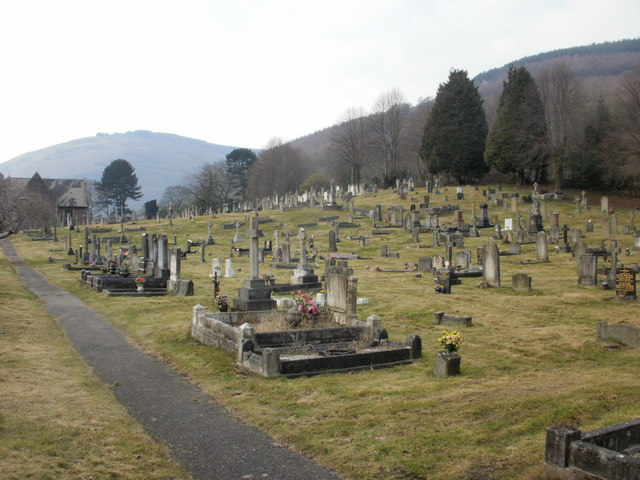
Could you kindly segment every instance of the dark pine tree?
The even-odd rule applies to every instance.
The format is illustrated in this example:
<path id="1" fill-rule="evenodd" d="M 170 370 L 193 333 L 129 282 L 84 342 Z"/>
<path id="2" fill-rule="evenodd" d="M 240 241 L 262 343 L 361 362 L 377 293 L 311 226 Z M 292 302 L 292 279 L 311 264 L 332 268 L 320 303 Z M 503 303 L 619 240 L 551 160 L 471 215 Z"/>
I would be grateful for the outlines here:
<path id="1" fill-rule="evenodd" d="M 488 171 L 483 155 L 488 129 L 480 95 L 465 70 L 451 70 L 447 83 L 439 86 L 431 114 L 426 124 L 421 151 L 421 157 L 425 161 L 427 170 L 430 174 L 447 173 L 453 176 L 460 184 L 479 177 Z"/>
<path id="2" fill-rule="evenodd" d="M 138 179 L 134 167 L 126 160 L 122 159 L 118 159 L 113 161 L 103 170 L 101 180 L 98 182 L 97 187 L 105 198 L 113 202 L 118 213 L 123 214 L 125 210 L 127 200 L 130 199 L 136 200 L 142 197 L 141 187 L 138 183 Z"/>
<path id="3" fill-rule="evenodd" d="M 484 156 L 485 162 L 490 166 L 501 172 L 514 175 L 520 184 L 527 180 L 533 182 L 542 180 L 542 174 L 546 161 L 545 148 L 545 132 L 544 107 L 535 81 L 526 68 L 521 66 L 516 68 L 512 66 L 509 70 L 508 79 L 503 85 L 503 91 L 501 95 L 494 123 L 488 135 Z"/>
<path id="4" fill-rule="evenodd" d="M 257 156 L 253 150 L 246 148 L 237 148 L 226 155 L 226 169 L 229 175 L 233 190 L 233 193 L 244 199 L 248 185 L 248 176 L 249 168 L 254 161 L 256 160 Z"/>

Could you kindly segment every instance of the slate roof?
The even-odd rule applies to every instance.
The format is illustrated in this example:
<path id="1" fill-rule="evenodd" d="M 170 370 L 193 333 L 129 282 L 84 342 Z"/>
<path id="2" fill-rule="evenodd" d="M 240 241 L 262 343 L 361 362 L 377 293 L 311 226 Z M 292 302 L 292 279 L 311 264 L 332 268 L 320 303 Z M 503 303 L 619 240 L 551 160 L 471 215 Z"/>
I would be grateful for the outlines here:
<path id="1" fill-rule="evenodd" d="M 57 207 L 64 207 L 87 208 L 88 204 L 87 180 L 71 179 L 41 179 L 55 197 L 57 200 Z M 26 187 L 28 183 L 34 179 L 40 179 L 39 173 L 35 173 L 33 178 L 11 178 L 12 181 L 17 182 L 22 188 Z"/>

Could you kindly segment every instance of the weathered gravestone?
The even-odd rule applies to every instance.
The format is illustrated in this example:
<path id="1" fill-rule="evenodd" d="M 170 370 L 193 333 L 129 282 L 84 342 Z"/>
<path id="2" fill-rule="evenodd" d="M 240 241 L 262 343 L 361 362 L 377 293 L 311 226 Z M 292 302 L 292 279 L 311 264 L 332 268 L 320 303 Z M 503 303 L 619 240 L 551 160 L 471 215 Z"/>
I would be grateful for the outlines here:
<path id="1" fill-rule="evenodd" d="M 498 246 L 492 238 L 491 238 L 483 245 L 483 282 L 485 287 L 500 287 L 500 263 Z"/>
<path id="2" fill-rule="evenodd" d="M 421 272 L 431 272 L 433 269 L 433 261 L 432 257 L 428 256 L 422 256 L 418 258 L 418 271 Z"/>
<path id="3" fill-rule="evenodd" d="M 345 261 L 332 258 L 327 260 L 325 269 L 326 291 L 326 304 L 332 311 L 336 322 L 343 325 L 350 325 L 357 321 L 356 309 L 357 289 L 357 285 L 358 277 L 353 275 L 353 271 Z"/>
<path id="4" fill-rule="evenodd" d="M 548 253 L 547 239 L 546 232 L 541 231 L 536 234 L 536 246 L 537 262 L 549 262 Z"/>
<path id="5" fill-rule="evenodd" d="M 455 265 L 461 269 L 465 270 L 469 268 L 471 261 L 471 251 L 460 251 L 456 252 L 455 261 Z"/>
<path id="6" fill-rule="evenodd" d="M 512 276 L 512 288 L 516 291 L 523 291 L 527 292 L 531 291 L 531 278 L 528 274 L 520 273 Z"/>
<path id="7" fill-rule="evenodd" d="M 578 275 L 578 284 L 585 286 L 597 286 L 597 267 L 598 263 L 597 256 L 592 253 L 587 252 L 580 256 L 577 263 Z"/>

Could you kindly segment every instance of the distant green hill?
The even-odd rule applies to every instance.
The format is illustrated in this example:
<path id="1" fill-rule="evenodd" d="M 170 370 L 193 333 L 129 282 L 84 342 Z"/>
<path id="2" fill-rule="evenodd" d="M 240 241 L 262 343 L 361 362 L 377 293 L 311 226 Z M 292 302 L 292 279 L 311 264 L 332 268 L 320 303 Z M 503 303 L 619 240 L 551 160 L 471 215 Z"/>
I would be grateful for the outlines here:
<path id="1" fill-rule="evenodd" d="M 195 173 L 198 167 L 205 163 L 224 160 L 226 155 L 236 147 L 213 144 L 203 141 L 171 134 L 140 130 L 126 133 L 104 134 L 100 133 L 95 136 L 78 139 L 21 155 L 10 160 L 0 164 L 0 173 L 14 177 L 31 177 L 36 171 L 44 178 L 58 178 L 99 180 L 103 170 L 111 161 L 121 158 L 128 160 L 134 167 L 140 182 L 144 196 L 142 202 L 154 199 L 160 199 L 166 187 L 182 183 L 185 176 Z"/>

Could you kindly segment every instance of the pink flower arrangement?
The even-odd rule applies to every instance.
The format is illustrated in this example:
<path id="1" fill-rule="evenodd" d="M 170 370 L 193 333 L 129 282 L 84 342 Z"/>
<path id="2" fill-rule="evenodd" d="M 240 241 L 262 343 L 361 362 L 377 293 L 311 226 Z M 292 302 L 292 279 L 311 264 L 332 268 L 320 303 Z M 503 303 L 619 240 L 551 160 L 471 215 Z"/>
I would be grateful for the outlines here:
<path id="1" fill-rule="evenodd" d="M 319 312 L 319 308 L 317 304 L 314 299 L 313 294 L 307 294 L 303 293 L 299 289 L 293 296 L 296 306 L 296 310 L 306 316 L 317 315 Z"/>

